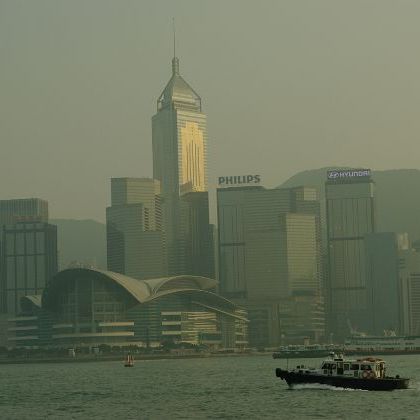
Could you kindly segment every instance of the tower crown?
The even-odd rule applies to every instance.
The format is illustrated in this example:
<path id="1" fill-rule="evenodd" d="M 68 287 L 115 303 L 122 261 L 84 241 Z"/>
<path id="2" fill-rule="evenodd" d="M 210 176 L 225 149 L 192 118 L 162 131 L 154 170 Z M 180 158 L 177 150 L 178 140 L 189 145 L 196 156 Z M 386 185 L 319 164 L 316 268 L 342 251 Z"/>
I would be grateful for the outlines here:
<path id="1" fill-rule="evenodd" d="M 157 103 L 157 111 L 170 107 L 173 107 L 179 109 L 183 109 L 201 112 L 201 98 L 187 82 L 181 77 L 179 70 L 179 60 L 175 55 L 172 60 L 172 76 L 165 88 L 159 97 Z"/>

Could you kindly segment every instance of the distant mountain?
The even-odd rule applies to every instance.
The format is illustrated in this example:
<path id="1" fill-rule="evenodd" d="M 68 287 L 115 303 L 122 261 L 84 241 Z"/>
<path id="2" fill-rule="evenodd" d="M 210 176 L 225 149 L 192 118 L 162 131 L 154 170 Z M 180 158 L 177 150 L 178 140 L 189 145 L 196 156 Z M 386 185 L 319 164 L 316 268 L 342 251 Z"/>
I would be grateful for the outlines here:
<path id="1" fill-rule="evenodd" d="M 377 215 L 377 231 L 408 232 L 411 241 L 420 239 L 420 170 L 414 169 L 401 169 L 395 170 L 373 171 L 373 179 L 375 184 Z M 325 188 L 326 172 L 331 169 L 338 169 L 337 168 L 326 168 L 304 171 L 293 176 L 283 183 L 280 187 L 291 187 L 301 185 L 315 186 L 319 188 L 322 207 L 325 208 Z"/>
<path id="2" fill-rule="evenodd" d="M 106 269 L 106 225 L 102 223 L 92 220 L 51 219 L 50 223 L 57 225 L 58 235 L 58 245 L 60 269 L 63 269 L 75 262 L 86 264 L 91 264 L 99 268 Z"/>

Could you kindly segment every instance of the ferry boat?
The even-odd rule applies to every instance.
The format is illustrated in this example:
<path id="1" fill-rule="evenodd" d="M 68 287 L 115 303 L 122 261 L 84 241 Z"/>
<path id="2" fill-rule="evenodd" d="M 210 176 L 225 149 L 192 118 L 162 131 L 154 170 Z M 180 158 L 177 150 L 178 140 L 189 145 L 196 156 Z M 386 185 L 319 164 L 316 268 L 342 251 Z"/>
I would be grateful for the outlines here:
<path id="1" fill-rule="evenodd" d="M 321 384 L 335 387 L 366 390 L 387 391 L 398 389 L 407 389 L 409 384 L 409 378 L 391 377 L 386 375 L 385 361 L 378 358 L 367 357 L 355 360 L 344 359 L 342 355 L 338 355 L 331 353 L 330 358 L 323 361 L 319 369 L 312 368 L 308 368 L 303 365 L 298 365 L 295 369 L 287 370 L 276 368 L 276 376 L 286 381 L 290 388 L 298 384 Z"/>
<path id="2" fill-rule="evenodd" d="M 353 336 L 346 339 L 344 343 L 344 352 L 348 355 L 392 355 L 415 354 L 420 354 L 420 336 L 398 336 L 394 334 L 393 335 L 375 336 Z"/>
<path id="3" fill-rule="evenodd" d="M 305 358 L 316 358 L 327 357 L 331 352 L 335 352 L 342 351 L 342 347 L 336 345 L 330 344 L 313 344 L 311 345 L 295 345 L 281 346 L 277 351 L 273 353 L 272 357 L 275 359 L 282 359 Z"/>
<path id="4" fill-rule="evenodd" d="M 124 365 L 124 367 L 133 367 L 134 365 L 134 360 L 133 356 L 129 354 L 125 360 Z"/>

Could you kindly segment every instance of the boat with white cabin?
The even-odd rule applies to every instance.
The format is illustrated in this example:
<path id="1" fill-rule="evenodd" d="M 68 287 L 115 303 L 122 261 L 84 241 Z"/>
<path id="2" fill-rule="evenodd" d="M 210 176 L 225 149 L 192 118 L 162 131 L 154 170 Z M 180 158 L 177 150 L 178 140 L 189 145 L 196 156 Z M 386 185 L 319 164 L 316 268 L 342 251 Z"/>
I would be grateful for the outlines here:
<path id="1" fill-rule="evenodd" d="M 276 376 L 286 381 L 290 388 L 298 384 L 318 384 L 327 385 L 335 387 L 366 390 L 387 391 L 398 389 L 407 389 L 409 385 L 409 378 L 402 378 L 397 375 L 394 377 L 387 376 L 386 371 L 386 364 L 383 359 L 368 357 L 361 358 L 354 360 L 344 358 L 343 355 L 331 353 L 330 358 L 323 361 L 319 369 L 306 367 L 302 364 L 291 370 L 276 368 Z"/>

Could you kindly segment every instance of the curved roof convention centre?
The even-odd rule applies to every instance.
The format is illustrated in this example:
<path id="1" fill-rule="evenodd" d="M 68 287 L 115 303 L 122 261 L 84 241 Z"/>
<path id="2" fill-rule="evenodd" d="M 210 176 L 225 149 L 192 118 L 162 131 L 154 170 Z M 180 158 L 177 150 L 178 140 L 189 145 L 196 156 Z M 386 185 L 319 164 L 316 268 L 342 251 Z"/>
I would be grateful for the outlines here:
<path id="1" fill-rule="evenodd" d="M 145 303 L 166 295 L 178 293 L 186 293 L 190 295 L 192 299 L 202 300 L 204 298 L 210 307 L 222 307 L 230 311 L 235 309 L 236 305 L 228 300 L 212 292 L 216 287 L 218 283 L 216 280 L 200 276 L 184 275 L 169 277 L 140 280 L 114 272 L 90 268 L 71 268 L 62 271 L 55 275 L 50 281 L 46 287 L 42 296 L 42 307 L 46 309 L 54 310 L 58 301 L 57 296 L 64 291 L 63 284 L 78 278 L 95 278 L 113 282 L 119 286 L 131 295 L 137 303 Z"/>

